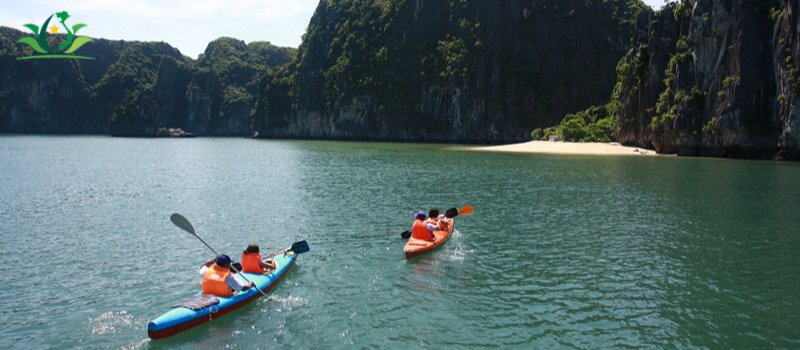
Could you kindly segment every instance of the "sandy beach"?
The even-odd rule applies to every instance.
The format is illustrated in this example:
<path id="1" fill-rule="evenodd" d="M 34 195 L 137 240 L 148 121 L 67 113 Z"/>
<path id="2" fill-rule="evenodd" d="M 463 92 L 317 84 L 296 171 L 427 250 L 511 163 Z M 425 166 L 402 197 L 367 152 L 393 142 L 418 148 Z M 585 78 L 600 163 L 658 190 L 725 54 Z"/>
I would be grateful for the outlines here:
<path id="1" fill-rule="evenodd" d="M 530 141 L 522 143 L 494 146 L 489 146 L 471 147 L 470 150 L 483 151 L 529 153 L 564 154 L 585 155 L 618 155 L 651 156 L 658 155 L 655 151 L 636 147 L 623 146 L 618 143 L 587 143 L 569 142 L 537 141 Z"/>

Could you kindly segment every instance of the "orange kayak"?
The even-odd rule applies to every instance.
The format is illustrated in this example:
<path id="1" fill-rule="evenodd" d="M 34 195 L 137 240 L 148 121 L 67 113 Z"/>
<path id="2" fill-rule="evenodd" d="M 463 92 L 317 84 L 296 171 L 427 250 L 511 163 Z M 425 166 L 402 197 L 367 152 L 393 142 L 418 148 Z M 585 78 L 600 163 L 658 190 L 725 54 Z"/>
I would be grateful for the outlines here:
<path id="1" fill-rule="evenodd" d="M 434 240 L 432 241 L 418 239 L 411 237 L 405 245 L 404 247 L 404 251 L 406 259 L 410 259 L 416 256 L 430 252 L 436 249 L 445 243 L 449 238 L 453 230 L 454 224 L 454 219 L 450 218 L 446 219 L 449 223 L 447 230 L 438 230 L 433 232 L 435 236 Z"/>

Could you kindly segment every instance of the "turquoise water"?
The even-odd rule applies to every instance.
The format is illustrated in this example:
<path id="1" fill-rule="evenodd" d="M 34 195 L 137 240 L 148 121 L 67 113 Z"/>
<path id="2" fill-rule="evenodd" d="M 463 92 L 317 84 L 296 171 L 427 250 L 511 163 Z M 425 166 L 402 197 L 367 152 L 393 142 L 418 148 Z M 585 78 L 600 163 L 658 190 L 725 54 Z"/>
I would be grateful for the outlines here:
<path id="1" fill-rule="evenodd" d="M 269 141 L 226 138 L 170 139 L 136 139 L 101 137 L 0 136 L 0 158 L 0 294 L 0 346 L 40 348 L 273 348 L 286 345 L 301 348 L 689 348 L 799 348 L 800 344 L 800 167 L 797 163 L 649 157 L 594 157 L 502 154 L 459 151 L 450 146 L 296 141 Z M 260 300 L 228 316 L 166 340 L 148 341 L 145 324 L 199 289 L 198 265 L 214 256 L 200 242 L 172 225 L 167 217 L 175 211 L 187 216 L 201 236 L 217 249 L 237 256 L 250 240 L 260 242 L 263 250 L 278 250 L 304 238 L 311 246 L 268 300 Z M 439 252 L 405 262 L 399 232 L 411 225 L 411 212 L 435 206 L 443 208 L 473 204 L 476 213 L 457 218 L 455 234 Z"/>

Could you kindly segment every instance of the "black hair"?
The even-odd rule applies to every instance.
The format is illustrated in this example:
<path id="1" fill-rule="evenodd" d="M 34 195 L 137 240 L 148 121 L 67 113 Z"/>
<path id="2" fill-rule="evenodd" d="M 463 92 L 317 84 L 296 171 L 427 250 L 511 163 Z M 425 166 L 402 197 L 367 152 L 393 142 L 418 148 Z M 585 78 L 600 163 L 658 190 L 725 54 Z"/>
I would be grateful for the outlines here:
<path id="1" fill-rule="evenodd" d="M 439 216 L 439 209 L 437 208 L 432 208 L 429 212 L 429 217 L 433 219 Z"/>
<path id="2" fill-rule="evenodd" d="M 260 251 L 258 243 L 250 243 L 244 252 L 245 253 L 259 253 Z"/>

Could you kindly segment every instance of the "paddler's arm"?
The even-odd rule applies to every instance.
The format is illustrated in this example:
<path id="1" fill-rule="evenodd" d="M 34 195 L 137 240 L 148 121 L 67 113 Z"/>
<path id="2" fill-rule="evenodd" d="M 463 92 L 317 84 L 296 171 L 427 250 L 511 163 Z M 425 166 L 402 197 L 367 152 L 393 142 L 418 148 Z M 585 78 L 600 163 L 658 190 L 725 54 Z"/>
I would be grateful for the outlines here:
<path id="1" fill-rule="evenodd" d="M 214 261 L 215 260 L 212 260 L 202 265 L 199 271 L 201 275 L 205 275 L 205 274 L 209 268 L 213 265 Z"/>
<path id="2" fill-rule="evenodd" d="M 274 270 L 276 267 L 272 256 L 269 256 L 271 257 L 267 259 L 263 259 L 260 266 L 265 269 L 270 270 Z"/>
<path id="3" fill-rule="evenodd" d="M 243 285 L 235 278 L 233 274 L 230 274 L 226 280 L 226 284 L 232 289 L 238 291 L 246 291 L 250 288 L 254 287 L 255 285 L 252 281 L 251 283 L 247 285 Z"/>

